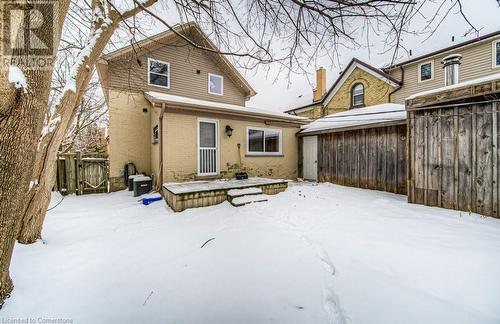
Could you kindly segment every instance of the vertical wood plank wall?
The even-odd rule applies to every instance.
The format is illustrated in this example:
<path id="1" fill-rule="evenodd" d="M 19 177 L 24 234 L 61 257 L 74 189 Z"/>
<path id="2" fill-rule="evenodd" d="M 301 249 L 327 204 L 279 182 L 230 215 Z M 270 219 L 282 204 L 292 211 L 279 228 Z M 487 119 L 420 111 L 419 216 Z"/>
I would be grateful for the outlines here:
<path id="1" fill-rule="evenodd" d="M 375 128 L 337 132 L 318 135 L 318 181 L 323 182 L 329 182 L 342 185 L 370 189 L 386 191 L 401 194 L 407 194 L 407 143 L 406 139 L 407 133 L 407 125 L 398 125 Z"/>
<path id="2" fill-rule="evenodd" d="M 499 217 L 498 209 L 500 188 L 498 162 L 500 158 L 500 153 L 498 149 L 499 123 L 499 112 L 498 102 L 488 102 L 462 106 L 409 111 L 409 165 L 408 198 L 409 202 L 454 209 L 475 212 L 485 215 Z"/>

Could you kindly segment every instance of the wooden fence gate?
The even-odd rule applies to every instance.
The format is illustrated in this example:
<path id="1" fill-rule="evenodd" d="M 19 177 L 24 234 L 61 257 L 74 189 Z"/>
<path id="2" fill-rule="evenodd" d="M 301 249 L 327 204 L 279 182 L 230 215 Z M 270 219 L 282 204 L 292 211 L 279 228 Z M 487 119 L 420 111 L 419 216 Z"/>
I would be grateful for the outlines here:
<path id="1" fill-rule="evenodd" d="M 105 154 L 91 154 L 69 153 L 58 154 L 57 167 L 57 176 L 56 187 L 58 191 L 65 195 L 74 193 L 78 195 L 93 193 L 104 193 L 109 192 L 109 160 Z"/>

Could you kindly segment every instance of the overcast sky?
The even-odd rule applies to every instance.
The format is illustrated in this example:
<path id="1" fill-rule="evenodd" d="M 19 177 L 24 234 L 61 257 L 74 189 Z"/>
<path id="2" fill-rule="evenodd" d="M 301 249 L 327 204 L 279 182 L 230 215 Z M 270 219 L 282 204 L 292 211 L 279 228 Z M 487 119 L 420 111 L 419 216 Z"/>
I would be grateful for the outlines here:
<path id="1" fill-rule="evenodd" d="M 314 86 L 310 84 L 305 76 L 301 75 L 292 76 L 289 84 L 285 77 L 281 78 L 275 83 L 261 75 L 247 74 L 247 78 L 258 94 L 248 102 L 246 106 L 259 107 L 281 111 L 312 102 L 312 90 Z M 432 37 L 425 41 L 423 40 L 429 35 L 424 35 L 420 37 L 406 37 L 402 40 L 406 48 L 412 49 L 412 57 L 427 53 L 453 44 L 451 38 L 455 35 L 455 43 L 462 42 L 475 36 L 463 37 L 468 28 L 466 23 L 460 15 L 454 15 L 447 18 Z M 480 36 L 500 29 L 500 9 L 496 0 L 463 0 L 464 10 L 470 20 L 480 30 Z M 381 67 L 391 61 L 393 52 L 382 54 L 382 45 L 377 46 L 377 40 L 374 40 L 371 49 L 363 48 L 355 51 L 343 50 L 340 59 L 341 67 L 328 61 L 320 63 L 327 69 L 327 86 L 332 85 L 338 75 L 354 56 L 376 67 Z M 314 81 L 314 73 L 315 67 L 311 67 L 310 79 Z M 407 58 L 406 52 L 400 54 L 406 54 L 401 59 Z"/>
<path id="2" fill-rule="evenodd" d="M 343 49 L 339 52 L 338 62 L 331 62 L 328 58 L 320 59 L 316 66 L 306 67 L 309 72 L 309 77 L 302 75 L 291 75 L 289 79 L 285 74 L 277 75 L 278 66 L 270 66 L 269 73 L 265 73 L 263 69 L 247 71 L 239 69 L 252 86 L 257 91 L 257 95 L 247 102 L 247 106 L 279 111 L 283 111 L 306 104 L 311 103 L 315 77 L 315 69 L 320 66 L 327 68 L 327 88 L 331 85 L 342 70 L 352 58 L 356 57 L 376 67 L 382 67 L 391 62 L 393 51 L 384 53 L 384 34 L 377 38 L 373 34 L 369 39 L 369 47 L 365 42 L 363 47 L 355 50 Z M 427 34 L 418 36 L 405 36 L 402 40 L 402 44 L 408 49 L 412 49 L 412 58 L 453 44 L 451 36 L 455 36 L 455 44 L 477 36 L 473 33 L 465 38 L 464 34 L 469 28 L 460 14 L 455 9 L 429 39 Z M 462 0 L 465 13 L 473 25 L 480 30 L 480 36 L 500 29 L 500 10 L 497 0 Z M 157 8 L 163 12 L 162 17 L 173 24 L 179 22 L 177 14 L 173 8 Z M 424 18 L 413 20 L 411 28 L 418 31 L 425 23 Z M 424 15 L 430 16 L 436 8 L 432 1 L 428 1 Z M 155 24 L 152 28 L 153 34 L 166 30 L 164 26 Z M 399 60 L 408 58 L 407 52 L 401 51 L 399 55 Z"/>

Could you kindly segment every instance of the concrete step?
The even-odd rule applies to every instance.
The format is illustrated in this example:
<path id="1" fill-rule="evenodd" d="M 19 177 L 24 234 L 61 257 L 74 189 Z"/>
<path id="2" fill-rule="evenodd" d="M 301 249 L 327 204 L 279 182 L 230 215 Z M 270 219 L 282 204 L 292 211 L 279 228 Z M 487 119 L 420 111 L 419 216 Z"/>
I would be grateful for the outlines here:
<path id="1" fill-rule="evenodd" d="M 263 202 L 268 201 L 267 196 L 263 194 L 254 194 L 250 195 L 245 195 L 234 198 L 230 200 L 230 202 L 233 206 L 237 207 L 244 206 L 244 205 L 258 202 Z"/>
<path id="2" fill-rule="evenodd" d="M 259 187 L 248 187 L 250 188 L 238 189 L 232 189 L 227 192 L 227 195 L 230 200 L 234 198 L 235 198 L 247 195 L 255 195 L 262 194 L 262 189 Z"/>

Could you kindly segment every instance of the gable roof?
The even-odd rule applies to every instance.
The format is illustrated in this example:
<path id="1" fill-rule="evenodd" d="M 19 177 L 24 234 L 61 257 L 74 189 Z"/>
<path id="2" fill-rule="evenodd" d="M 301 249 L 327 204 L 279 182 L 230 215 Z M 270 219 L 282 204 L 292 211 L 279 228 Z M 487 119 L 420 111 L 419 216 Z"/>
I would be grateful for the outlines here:
<path id="1" fill-rule="evenodd" d="M 101 62 L 117 59 L 141 48 L 151 46 L 161 46 L 161 44 L 173 39 L 182 35 L 195 41 L 200 45 L 215 51 L 219 51 L 218 47 L 214 44 L 195 22 L 188 22 L 188 23 L 177 25 L 172 30 L 168 30 L 142 40 L 130 45 L 121 48 L 101 56 Z M 233 82 L 241 87 L 247 98 L 254 96 L 256 92 L 246 80 L 224 55 L 216 52 L 205 51 L 228 76 Z"/>
<path id="2" fill-rule="evenodd" d="M 386 71 L 402 66 L 412 63 L 434 56 L 450 51 L 470 45 L 500 35 L 500 30 L 466 41 L 447 47 L 438 50 L 406 60 L 399 62 L 383 68 L 384 71 Z"/>
<path id="3" fill-rule="evenodd" d="M 322 103 L 328 103 L 333 97 L 352 72 L 357 68 L 358 68 L 387 83 L 394 87 L 400 86 L 401 82 L 388 74 L 384 72 L 380 69 L 374 67 L 356 58 L 353 58 L 344 71 L 343 71 L 323 98 Z"/>
<path id="4" fill-rule="evenodd" d="M 322 99 L 307 105 L 295 108 L 285 111 L 285 113 L 290 113 L 301 109 L 305 109 L 320 104 L 322 105 L 329 102 L 337 92 L 353 71 L 358 68 L 383 81 L 389 84 L 394 87 L 397 87 L 401 85 L 401 82 L 383 71 L 383 70 L 376 68 L 356 58 L 353 58 L 339 76 L 334 83 L 329 89 Z"/>

